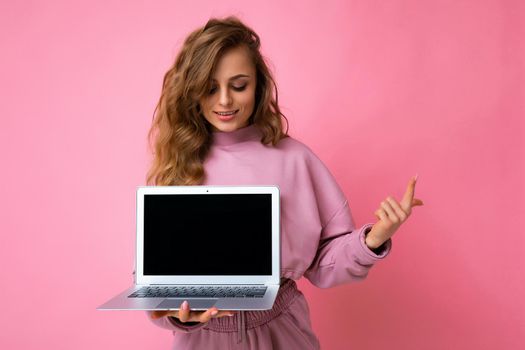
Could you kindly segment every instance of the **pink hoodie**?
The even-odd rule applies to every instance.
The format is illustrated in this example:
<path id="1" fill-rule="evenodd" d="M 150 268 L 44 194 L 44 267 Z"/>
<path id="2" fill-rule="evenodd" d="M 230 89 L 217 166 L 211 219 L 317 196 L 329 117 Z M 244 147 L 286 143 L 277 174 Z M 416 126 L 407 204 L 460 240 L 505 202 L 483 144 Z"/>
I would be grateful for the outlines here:
<path id="1" fill-rule="evenodd" d="M 283 139 L 275 147 L 260 143 L 262 135 L 254 124 L 232 132 L 214 132 L 212 146 L 204 164 L 206 175 L 204 185 L 276 185 L 280 188 L 281 202 L 281 270 L 282 284 L 289 280 L 297 280 L 304 276 L 318 287 L 325 288 L 364 279 L 375 262 L 385 257 L 391 249 L 391 239 L 376 251 L 370 250 L 364 242 L 365 235 L 373 224 L 369 223 L 356 229 L 347 199 L 329 171 L 317 156 L 305 145 L 290 137 Z M 213 343 L 217 348 L 221 348 L 221 342 L 231 342 L 226 331 L 219 335 L 220 330 L 235 329 L 241 332 L 238 344 L 242 349 L 270 348 L 274 345 L 295 346 L 292 340 L 307 339 L 308 348 L 318 348 L 319 344 L 310 327 L 308 307 L 301 292 L 296 290 L 294 298 L 289 297 L 288 304 L 295 300 L 302 304 L 302 310 L 293 311 L 295 306 L 283 305 L 285 296 L 274 308 L 278 307 L 290 314 L 289 321 L 296 324 L 285 325 L 272 321 L 284 311 L 270 317 L 263 330 L 259 322 L 244 321 L 244 317 L 249 316 L 255 321 L 269 312 L 239 312 L 238 317 L 213 319 L 205 324 L 183 324 L 175 318 L 167 317 L 151 321 L 159 326 L 174 331 L 177 349 L 206 347 Z M 300 331 L 278 331 L 291 325 Z"/>

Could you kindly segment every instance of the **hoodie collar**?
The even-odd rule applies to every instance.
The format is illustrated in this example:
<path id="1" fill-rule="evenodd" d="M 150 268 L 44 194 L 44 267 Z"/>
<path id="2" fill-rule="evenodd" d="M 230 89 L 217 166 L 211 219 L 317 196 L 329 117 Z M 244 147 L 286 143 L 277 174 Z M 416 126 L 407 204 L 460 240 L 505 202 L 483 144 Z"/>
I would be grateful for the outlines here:
<path id="1" fill-rule="evenodd" d="M 218 146 L 227 146 L 249 141 L 260 141 L 262 137 L 262 133 L 255 124 L 251 124 L 247 126 L 230 132 L 214 131 L 212 133 L 213 140 L 212 144 Z"/>

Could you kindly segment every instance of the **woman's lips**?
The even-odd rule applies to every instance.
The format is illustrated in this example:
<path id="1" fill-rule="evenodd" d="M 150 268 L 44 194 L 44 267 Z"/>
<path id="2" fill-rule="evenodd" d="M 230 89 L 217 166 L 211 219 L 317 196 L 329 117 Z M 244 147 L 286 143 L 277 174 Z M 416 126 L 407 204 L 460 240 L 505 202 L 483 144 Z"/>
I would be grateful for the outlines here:
<path id="1" fill-rule="evenodd" d="M 238 110 L 234 110 L 236 111 L 232 114 L 228 115 L 222 115 L 216 112 L 214 112 L 221 121 L 228 121 L 234 118 Z"/>

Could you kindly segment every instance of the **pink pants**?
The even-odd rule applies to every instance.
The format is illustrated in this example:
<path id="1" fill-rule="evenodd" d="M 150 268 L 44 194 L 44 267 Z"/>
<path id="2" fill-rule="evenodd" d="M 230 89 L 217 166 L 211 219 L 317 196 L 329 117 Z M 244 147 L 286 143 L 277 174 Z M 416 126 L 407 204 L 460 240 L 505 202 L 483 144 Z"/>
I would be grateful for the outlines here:
<path id="1" fill-rule="evenodd" d="M 223 350 L 230 349 L 284 349 L 288 350 L 299 349 L 303 350 L 314 349 L 320 349 L 320 344 L 311 327 L 309 309 L 303 294 L 297 288 L 295 281 L 288 279 L 282 279 L 280 289 L 272 309 L 263 311 L 247 311 L 237 312 L 235 316 L 211 319 L 206 326 L 199 330 L 192 333 L 174 332 L 174 338 L 173 349 L 219 349 Z"/>

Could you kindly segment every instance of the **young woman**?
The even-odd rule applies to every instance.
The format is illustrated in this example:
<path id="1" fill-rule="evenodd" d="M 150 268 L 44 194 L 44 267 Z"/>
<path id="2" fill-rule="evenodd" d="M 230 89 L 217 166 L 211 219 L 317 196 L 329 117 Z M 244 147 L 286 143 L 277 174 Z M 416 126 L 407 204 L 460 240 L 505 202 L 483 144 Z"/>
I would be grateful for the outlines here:
<path id="1" fill-rule="evenodd" d="M 412 206 L 424 204 L 414 197 L 415 179 L 411 180 L 404 198 L 400 203 L 389 196 L 375 213 L 379 222 L 356 228 L 345 196 L 328 169 L 308 147 L 289 136 L 283 129 L 284 116 L 279 109 L 277 89 L 271 74 L 259 50 L 260 42 L 257 34 L 234 16 L 223 19 L 210 19 L 205 26 L 194 31 L 187 37 L 174 64 L 164 77 L 162 93 L 158 103 L 149 136 L 154 148 L 154 160 L 148 175 L 148 184 L 157 185 L 278 185 L 281 193 L 281 287 L 273 308 L 266 311 L 246 311 L 236 312 L 212 308 L 203 312 L 191 311 L 191 305 L 184 301 L 180 311 L 146 312 L 155 325 L 174 331 L 174 349 L 318 349 L 320 344 L 311 327 L 308 305 L 303 295 L 297 288 L 295 281 L 304 276 L 317 286 L 324 288 L 364 279 L 375 262 L 384 258 L 391 249 L 391 236 L 410 215 Z M 195 260 L 200 258 L 196 249 Z"/>

